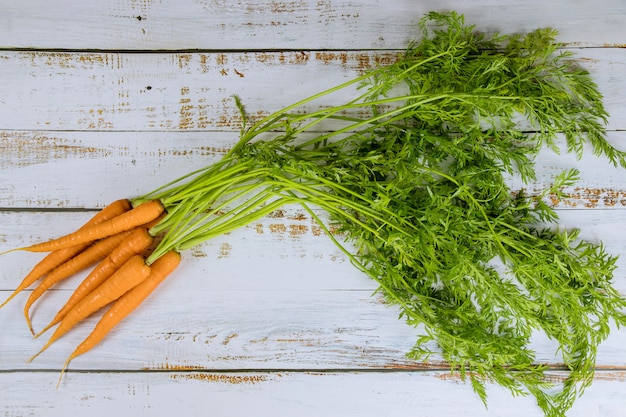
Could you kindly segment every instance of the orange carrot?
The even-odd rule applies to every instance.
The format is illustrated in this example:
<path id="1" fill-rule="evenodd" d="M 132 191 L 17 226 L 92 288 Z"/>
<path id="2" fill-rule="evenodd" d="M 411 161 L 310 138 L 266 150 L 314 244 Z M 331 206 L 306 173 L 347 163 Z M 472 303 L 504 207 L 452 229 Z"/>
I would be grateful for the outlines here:
<path id="1" fill-rule="evenodd" d="M 44 258 L 34 267 L 13 292 L 0 306 L 0 308 L 7 304 L 17 295 L 45 275 L 74 257 L 83 251 L 90 244 L 86 243 L 67 248 L 54 251 L 49 254 Z"/>
<path id="2" fill-rule="evenodd" d="M 31 293 L 24 307 L 24 314 L 30 330 L 34 334 L 29 313 L 31 306 L 51 287 L 55 284 L 73 275 L 102 260 L 121 244 L 122 241 L 132 233 L 131 231 L 126 231 L 101 240 L 95 243 L 73 258 L 58 267 L 48 274 Z"/>
<path id="3" fill-rule="evenodd" d="M 139 205 L 124 213 L 114 218 L 96 225 L 92 225 L 62 237 L 20 249 L 35 252 L 43 252 L 55 250 L 74 245 L 99 239 L 119 233 L 148 223 L 159 217 L 164 211 L 163 205 L 157 200 L 153 200 Z"/>
<path id="4" fill-rule="evenodd" d="M 163 280 L 173 272 L 180 263 L 181 257 L 179 253 L 172 251 L 166 253 L 155 261 L 151 266 L 151 271 L 149 277 L 119 298 L 108 310 L 102 317 L 89 335 L 75 350 L 68 358 L 63 366 L 61 376 L 72 359 L 87 352 L 104 339 L 109 332 L 114 327 L 139 306 L 158 286 Z"/>
<path id="5" fill-rule="evenodd" d="M 149 276 L 151 268 L 145 264 L 145 258 L 140 255 L 135 255 L 129 259 L 126 263 L 109 278 L 97 288 L 85 297 L 70 310 L 61 322 L 51 337 L 39 352 L 29 359 L 30 362 L 50 346 L 55 341 L 66 333 L 82 320 L 99 310 L 99 309 L 116 300 L 128 291 L 133 288 L 144 280 Z"/>
<path id="6" fill-rule="evenodd" d="M 153 220 L 140 226 L 144 227 L 149 230 L 153 227 L 157 225 L 166 215 L 167 214 L 164 209 L 163 212 L 157 217 Z"/>
<path id="7" fill-rule="evenodd" d="M 17 288 L 0 306 L 1 308 L 22 291 L 27 288 L 43 276 L 83 251 L 90 243 L 81 244 L 51 252 L 36 265 L 23 280 Z M 110 204 L 101 210 L 78 230 L 90 225 L 97 224 L 110 219 L 130 210 L 131 206 L 129 200 L 125 199 L 123 200 L 118 200 Z"/>
<path id="8" fill-rule="evenodd" d="M 152 243 L 153 239 L 149 234 L 146 228 L 142 227 L 136 229 L 117 246 L 103 261 L 99 263 L 74 291 L 66 303 L 59 311 L 50 323 L 35 336 L 37 337 L 61 321 L 70 310 L 84 297 L 100 285 L 134 255 L 142 254 Z"/>

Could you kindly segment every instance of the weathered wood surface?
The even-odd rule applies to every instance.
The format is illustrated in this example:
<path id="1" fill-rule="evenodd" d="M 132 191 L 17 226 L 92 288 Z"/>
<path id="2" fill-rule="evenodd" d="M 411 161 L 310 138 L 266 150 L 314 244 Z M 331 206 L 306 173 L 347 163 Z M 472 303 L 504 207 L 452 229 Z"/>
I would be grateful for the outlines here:
<path id="1" fill-rule="evenodd" d="M 198 169 L 221 158 L 237 139 L 237 132 L 157 131 L 123 131 L 119 132 L 83 131 L 0 130 L 0 206 L 15 209 L 27 207 L 42 208 L 99 208 L 119 197 L 141 195 L 194 169 Z M 564 153 L 558 154 L 548 150 L 541 152 L 537 161 L 539 168 L 537 181 L 525 185 L 515 178 L 511 178 L 511 185 L 517 189 L 523 187 L 533 194 L 545 188 L 562 169 L 577 168 L 580 172 L 580 181 L 566 191 L 570 196 L 555 204 L 564 209 L 584 207 L 591 208 L 618 209 L 626 207 L 626 179 L 621 170 L 610 165 L 606 161 L 591 154 L 591 149 L 587 149 L 581 161 L 573 155 Z M 626 148 L 626 131 L 610 131 L 607 136 L 609 142 L 622 149 Z M 141 181 L 126 181 L 127 178 L 141 178 Z M 562 140 L 558 145 L 565 150 L 565 145 Z"/>
<path id="2" fill-rule="evenodd" d="M 44 7 L 38 0 L 2 1 L 0 17 L 0 47 L 13 48 L 167 50 L 208 49 L 212 50 L 323 49 L 386 49 L 403 48 L 418 32 L 416 20 L 430 10 L 455 10 L 465 15 L 468 21 L 481 23 L 481 27 L 500 32 L 521 31 L 544 26 L 558 26 L 562 41 L 574 46 L 624 46 L 623 16 L 626 12 L 626 4 L 620 0 L 545 1 L 541 0 L 444 0 L 432 1 L 398 0 L 392 2 L 377 0 L 179 0 L 175 2 L 148 0 L 114 1 L 47 0 Z"/>
<path id="3" fill-rule="evenodd" d="M 0 193 L 0 252 L 59 234 L 82 223 L 96 209 L 117 198 L 139 195 L 173 178 L 219 159 L 236 140 L 240 119 L 231 97 L 238 93 L 251 113 L 259 117 L 319 90 L 351 78 L 371 66 L 389 61 L 417 32 L 415 22 L 431 8 L 464 12 L 467 20 L 494 31 L 513 32 L 544 26 L 558 27 L 561 40 L 593 74 L 605 96 L 610 117 L 608 139 L 620 149 L 626 149 L 626 50 L 624 46 L 626 3 L 619 1 L 488 1 L 288 1 L 150 1 L 110 2 L 54 0 L 46 2 L 0 0 Z M 418 364 L 405 358 L 417 332 L 397 319 L 397 312 L 374 296 L 375 284 L 357 272 L 307 215 L 296 207 L 291 207 L 185 253 L 184 264 L 144 305 L 89 354 L 75 359 L 59 390 L 54 389 L 63 360 L 95 323 L 95 316 L 28 365 L 26 361 L 45 341 L 32 339 L 22 318 L 23 293 L 0 311 L 0 415 L 124 415 L 207 414 L 406 416 L 415 415 L 540 416 L 531 398 L 512 399 L 503 389 L 490 385 L 489 409 L 485 409 L 470 387 L 449 373 L 438 359 Z M 561 168 L 578 167 L 582 178 L 559 207 L 564 226 L 583 228 L 583 237 L 604 242 L 610 253 L 626 254 L 626 174 L 589 155 L 581 160 L 544 151 L 539 158 L 540 175 L 536 183 L 524 185 L 534 192 L 545 188 Z M 596 381 L 572 410 L 571 416 L 623 416 L 626 375 L 626 332 L 618 330 L 599 348 Z M 0 257 L 0 301 L 5 298 L 40 255 L 13 252 Z M 61 284 L 33 309 L 34 326 L 41 328 L 81 276 Z M 550 341 L 537 337 L 538 358 L 557 367 L 559 362 Z M 626 256 L 618 263 L 616 286 L 626 293 Z"/>
<path id="4" fill-rule="evenodd" d="M 295 209 L 279 213 L 231 234 L 208 242 L 186 253 L 184 265 L 129 320 L 124 322 L 94 353 L 75 359 L 72 369 L 156 370 L 171 369 L 368 369 L 442 369 L 442 364 L 435 358 L 428 364 L 412 362 L 404 356 L 415 340 L 416 330 L 398 321 L 396 309 L 385 305 L 379 297 L 372 295 L 376 287 L 371 281 L 362 277 L 304 214 Z M 2 366 L 8 369 L 55 369 L 88 333 L 97 316 L 47 351 L 30 364 L 24 362 L 41 347 L 46 339 L 33 341 L 22 316 L 22 306 L 29 294 L 24 293 L 3 309 Z M 40 239 L 43 233 L 57 234 L 71 223 L 81 224 L 89 213 L 9 212 L 0 216 L 8 234 L 0 239 L 18 245 Z M 626 251 L 626 243 L 611 231 L 626 228 L 626 213 L 622 210 L 566 210 L 561 219 L 565 226 L 585 225 L 583 237 L 595 241 L 602 239 L 610 252 L 619 253 Z M 69 295 L 83 275 L 62 283 L 32 310 L 34 327 L 41 329 Z M 626 367 L 626 358 L 623 354 L 624 335 L 617 331 L 599 350 L 598 366 L 603 369 Z M 13 254 L 13 263 L 6 265 L 0 278 L 0 288 L 11 288 L 15 277 L 23 276 L 40 254 Z M 534 343 L 541 361 L 558 364 L 553 343 L 538 336 Z M 617 283 L 619 290 L 626 291 L 626 281 Z M 0 251 L 12 247 L 3 241 Z M 618 265 L 626 270 L 625 256 Z"/>
<path id="5" fill-rule="evenodd" d="M 383 51 L 317 51 L 303 50 L 298 52 L 168 53 L 141 54 L 110 52 L 78 52 L 0 51 L 0 78 L 5 83 L 20 88 L 6 88 L 0 99 L 0 129 L 131 131 L 233 131 L 239 128 L 240 116 L 231 96 L 238 95 L 253 117 L 262 116 L 361 74 L 366 68 L 391 61 L 397 52 Z M 612 115 L 608 128 L 614 130 L 626 130 L 626 115 L 622 110 L 626 104 L 626 48 L 598 48 L 594 49 L 573 49 L 579 62 L 592 72 L 595 80 L 604 93 L 607 111 Z M 323 105 L 344 103 L 346 93 L 325 98 Z"/>
<path id="6" fill-rule="evenodd" d="M 108 417 L 112 415 L 158 417 L 169 415 L 202 416 L 209 414 L 224 416 L 239 416 L 252 414 L 256 416 L 296 415 L 300 417 L 317 417 L 323 413 L 339 416 L 389 417 L 422 415 L 432 417 L 476 416 L 521 417 L 535 416 L 532 398 L 511 398 L 510 394 L 496 387 L 489 387 L 490 406 L 487 412 L 478 398 L 467 395 L 467 386 L 459 383 L 453 375 L 436 372 L 369 372 L 365 371 L 249 372 L 226 373 L 170 370 L 165 372 L 135 372 L 113 373 L 107 372 L 73 373 L 66 375 L 66 381 L 61 389 L 55 390 L 57 373 L 53 372 L 8 372 L 0 374 L 2 408 L 6 416 L 53 415 L 62 409 L 66 415 L 87 415 L 95 417 Z M 623 372 L 607 371 L 599 373 L 593 386 L 588 389 L 584 400 L 575 404 L 568 417 L 586 417 L 593 416 L 623 417 L 623 393 L 626 386 L 626 378 Z M 24 397 L 24 386 L 37 387 L 37 392 Z"/>

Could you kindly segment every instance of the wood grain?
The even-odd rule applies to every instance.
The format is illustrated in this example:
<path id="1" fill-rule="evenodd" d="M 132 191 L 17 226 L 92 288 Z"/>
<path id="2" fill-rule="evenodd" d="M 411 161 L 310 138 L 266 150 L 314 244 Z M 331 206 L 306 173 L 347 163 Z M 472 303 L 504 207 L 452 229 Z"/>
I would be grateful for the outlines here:
<path id="1" fill-rule="evenodd" d="M 539 417 L 543 415 L 534 407 L 531 397 L 511 398 L 510 394 L 494 386 L 488 386 L 489 408 L 485 408 L 477 397 L 468 396 L 466 392 L 470 387 L 444 372 L 248 372 L 226 373 L 208 370 L 204 371 L 179 371 L 123 373 L 95 372 L 67 373 L 60 388 L 55 388 L 58 372 L 0 372 L 0 409 L 6 416 L 37 415 L 74 415 L 87 414 L 94 417 L 107 417 L 112 414 L 157 417 L 172 414 L 199 416 L 208 414 L 240 416 L 252 414 L 258 416 L 292 415 L 318 417 L 321 410 L 333 415 L 375 417 L 419 414 L 424 416 L 441 417 L 467 415 L 479 417 Z M 567 417 L 584 417 L 595 416 L 618 417 L 622 415 L 623 405 L 619 399 L 625 388 L 626 378 L 620 372 L 601 371 L 595 384 L 586 392 L 585 400 L 576 403 Z M 37 396 L 22 389 L 25 386 L 38 387 Z"/>
<path id="2" fill-rule="evenodd" d="M 305 51 L 294 52 L 156 53 L 0 51 L 0 124 L 0 130 L 161 131 L 238 131 L 242 120 L 231 96 L 239 95 L 253 120 L 360 75 L 368 68 L 394 59 L 395 53 L 388 51 Z M 619 110 L 626 106 L 626 78 L 622 76 L 626 69 L 626 48 L 576 49 L 580 64 L 591 72 L 605 98 L 605 104 L 610 115 L 608 128 L 612 130 L 626 130 L 626 114 Z M 357 89 L 324 98 L 323 102 L 313 103 L 303 108 L 310 110 L 325 106 L 342 104 L 355 94 Z M 332 129 L 333 125 L 328 124 L 320 128 Z"/>
<path id="3" fill-rule="evenodd" d="M 377 285 L 357 271 L 327 237 L 310 228 L 310 220 L 297 211 L 286 210 L 251 226 L 208 242 L 184 254 L 183 266 L 130 318 L 116 329 L 107 340 L 89 354 L 75 360 L 73 369 L 152 370 L 187 368 L 192 369 L 440 369 L 442 361 L 434 357 L 430 363 L 412 362 L 404 356 L 411 348 L 419 331 L 399 321 L 397 308 L 385 304 L 380 297 L 373 295 Z M 58 342 L 32 364 L 25 361 L 39 349 L 46 339 L 33 341 L 22 317 L 22 306 L 27 296 L 26 291 L 0 312 L 0 345 L 5 369 L 58 369 L 64 359 L 95 323 L 95 317 Z M 561 210 L 562 227 L 584 227 L 580 237 L 597 242 L 602 241 L 609 253 L 625 253 L 626 245 L 620 235 L 613 232 L 626 223 L 626 210 Z M 0 213 L 1 224 L 18 226 L 4 229 L 9 233 L 1 238 L 0 252 L 10 248 L 9 242 L 20 245 L 38 237 L 35 233 L 54 232 L 72 223 L 81 224 L 89 213 L 25 213 L 19 212 Z M 33 323 L 38 329 L 46 324 L 85 274 L 81 274 L 54 287 L 53 291 L 33 308 Z M 4 298 L 40 255 L 25 253 L 6 254 L 0 276 L 0 298 Z M 626 342 L 626 332 L 616 330 L 598 351 L 599 368 L 626 368 L 623 347 Z M 538 360 L 558 366 L 560 362 L 553 342 L 538 333 L 532 347 L 538 351 Z M 619 259 L 615 287 L 626 293 L 626 259 Z M 124 346 L 124 356 L 119 355 L 119 346 Z M 305 230 L 291 226 L 306 226 Z"/>
<path id="4" fill-rule="evenodd" d="M 151 0 L 113 1 L 48 0 L 44 8 L 37 0 L 1 0 L 0 47 L 35 48 L 161 50 L 192 49 L 229 50 L 314 49 L 391 49 L 404 48 L 407 42 L 418 34 L 417 22 L 427 11 L 453 9 L 465 15 L 468 22 L 480 22 L 482 27 L 495 31 L 526 31 L 545 26 L 558 27 L 561 41 L 571 45 L 584 46 L 615 46 L 624 45 L 622 16 L 626 13 L 626 4 L 620 0 L 606 0 L 601 3 L 589 0 L 572 2 L 532 0 L 523 2 L 512 0 L 440 0 L 436 2 L 424 0 L 398 0 L 391 2 L 376 0 L 349 1 L 345 0 L 235 0 L 182 0 L 167 2 Z"/>
<path id="5" fill-rule="evenodd" d="M 102 207 L 114 199 L 138 196 L 189 172 L 219 160 L 239 138 L 236 132 L 205 132 L 189 131 L 144 132 L 40 131 L 6 130 L 0 132 L 0 207 L 15 208 L 93 209 Z M 515 191 L 524 188 L 530 194 L 538 194 L 551 184 L 555 175 L 566 169 L 575 168 L 580 171 L 580 181 L 564 191 L 570 196 L 560 201 L 549 200 L 552 205 L 561 208 L 591 208 L 618 209 L 626 206 L 626 179 L 621 170 L 608 164 L 605 158 L 595 157 L 587 146 L 582 160 L 565 152 L 566 146 L 562 138 L 556 143 L 564 151 L 558 154 L 546 149 L 537 157 L 538 178 L 528 185 L 515 178 L 510 178 L 510 185 Z M 607 138 L 615 147 L 626 149 L 626 131 L 609 131 Z"/>
<path id="6" fill-rule="evenodd" d="M 173 178 L 218 160 L 236 142 L 241 121 L 231 95 L 239 95 L 254 119 L 390 61 L 420 34 L 415 22 L 429 9 L 456 10 L 483 29 L 509 33 L 549 26 L 559 28 L 558 39 L 596 79 L 610 114 L 608 140 L 617 147 L 626 150 L 626 50 L 624 40 L 626 5 L 622 0 L 590 1 L 444 0 L 440 1 L 212 0 L 156 1 L 0 0 L 0 252 L 60 234 L 76 227 L 111 200 L 139 195 Z M 489 408 L 436 357 L 423 364 L 405 357 L 419 331 L 398 320 L 398 311 L 375 295 L 376 284 L 358 272 L 301 208 L 289 206 L 243 228 L 212 240 L 184 253 L 184 264 L 140 308 L 90 353 L 74 360 L 59 390 L 55 387 L 62 363 L 99 317 L 95 315 L 64 337 L 29 365 L 25 362 L 45 341 L 32 339 L 21 314 L 27 290 L 0 311 L 0 415 L 5 416 L 130 416 L 195 415 L 398 416 L 542 416 L 532 398 L 515 398 L 498 386 L 488 385 Z M 589 154 L 581 159 L 545 151 L 538 156 L 538 180 L 526 185 L 511 177 L 512 186 L 536 193 L 546 188 L 561 169 L 579 168 L 582 180 L 567 191 L 571 196 L 556 204 L 562 227 L 581 228 L 583 238 L 604 243 L 609 253 L 626 254 L 626 174 Z M 617 328 L 598 351 L 598 369 L 593 383 L 567 417 L 622 417 L 626 376 L 626 331 Z M 0 256 L 0 300 L 6 298 L 41 255 L 15 252 Z M 57 285 L 33 310 L 35 327 L 44 325 L 84 274 Z M 540 361 L 551 365 L 550 379 L 559 383 L 564 378 L 554 344 L 538 333 L 532 343 Z M 626 294 L 626 257 L 619 258 L 614 285 Z M 310 108 L 347 101 L 353 93 L 347 92 Z"/>

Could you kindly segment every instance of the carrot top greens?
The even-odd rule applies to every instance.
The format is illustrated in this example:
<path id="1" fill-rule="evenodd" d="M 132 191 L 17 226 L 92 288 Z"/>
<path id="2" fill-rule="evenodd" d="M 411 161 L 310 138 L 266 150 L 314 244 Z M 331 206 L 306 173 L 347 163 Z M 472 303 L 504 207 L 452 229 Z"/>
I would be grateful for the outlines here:
<path id="1" fill-rule="evenodd" d="M 169 213 L 152 231 L 165 237 L 148 260 L 148 265 L 170 250 L 182 250 L 245 225 L 286 204 L 301 204 L 326 232 L 331 224 L 341 233 L 328 234 L 356 266 L 378 283 L 380 292 L 420 334 L 408 356 L 423 361 L 433 354 L 440 355 L 486 401 L 485 382 L 496 382 L 516 394 L 532 394 L 547 416 L 562 416 L 593 379 L 597 347 L 609 335 L 610 325 L 626 325 L 626 300 L 611 286 L 617 258 L 607 253 L 602 245 L 579 239 L 577 231 L 558 228 L 558 214 L 547 202 L 564 196 L 562 189 L 575 183 L 579 172 L 571 168 L 554 177 L 553 185 L 537 196 L 511 189 L 510 178 L 517 177 L 526 184 L 535 180 L 535 156 L 545 146 L 557 151 L 560 143 L 579 157 L 588 146 L 615 165 L 626 167 L 626 154 L 613 148 L 605 139 L 606 114 L 601 95 L 588 73 L 577 66 L 568 51 L 559 51 L 553 29 L 539 29 L 523 35 L 485 35 L 466 25 L 461 14 L 432 12 L 419 22 L 423 35 L 391 64 L 373 69 L 362 76 L 294 104 L 253 123 L 245 117 L 240 139 L 222 160 L 168 184 L 133 201 L 160 200 Z M 554 387 L 545 377 L 546 367 L 538 362 L 530 345 L 531 338 L 540 331 L 556 342 L 568 375 L 563 384 Z M 323 100 L 336 93 L 351 98 L 337 106 L 323 106 Z"/>

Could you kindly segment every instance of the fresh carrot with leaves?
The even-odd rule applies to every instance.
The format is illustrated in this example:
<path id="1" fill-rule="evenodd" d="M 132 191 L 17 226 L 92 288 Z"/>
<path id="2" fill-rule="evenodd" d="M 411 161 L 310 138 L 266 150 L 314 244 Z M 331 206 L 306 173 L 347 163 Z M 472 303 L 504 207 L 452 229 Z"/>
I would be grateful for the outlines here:
<path id="1" fill-rule="evenodd" d="M 39 352 L 29 359 L 28 363 L 44 351 L 54 342 L 70 330 L 81 321 L 108 304 L 116 300 L 148 277 L 151 269 L 145 262 L 145 258 L 140 255 L 135 255 L 128 260 L 125 264 L 103 283 L 97 288 L 85 297 L 71 309 L 60 323 L 51 337 Z"/>
<path id="2" fill-rule="evenodd" d="M 59 238 L 22 248 L 21 250 L 36 252 L 46 252 L 68 247 L 87 242 L 93 241 L 117 234 L 151 222 L 159 217 L 164 211 L 163 205 L 157 200 L 153 200 L 138 205 L 130 210 L 118 216 L 104 222 L 86 227 L 82 229 Z"/>
<path id="3" fill-rule="evenodd" d="M 557 31 L 547 28 L 516 35 L 487 35 L 466 24 L 459 14 L 430 12 L 418 25 L 423 35 L 394 61 L 329 89 L 317 93 L 252 122 L 236 98 L 243 122 L 240 138 L 220 161 L 175 180 L 133 201 L 161 200 L 167 207 L 168 217 L 153 230 L 166 232 L 148 262 L 173 249 L 181 251 L 250 223 L 283 204 L 299 202 L 325 231 L 332 223 L 351 246 L 333 240 L 358 268 L 375 280 L 388 303 L 396 305 L 410 325 L 419 327 L 420 336 L 408 354 L 414 360 L 427 360 L 436 353 L 468 382 L 486 403 L 486 382 L 496 383 L 516 394 L 532 394 L 548 415 L 562 415 L 592 381 L 598 344 L 607 337 L 613 324 L 626 327 L 626 299 L 612 285 L 615 260 L 602 246 L 579 240 L 577 234 L 557 226 L 558 214 L 544 202 L 547 195 L 561 196 L 577 179 L 577 170 L 564 170 L 544 195 L 530 195 L 510 189 L 509 177 L 519 178 L 526 185 L 536 180 L 535 160 L 540 149 L 563 147 L 580 158 L 585 148 L 605 157 L 614 165 L 626 168 L 626 153 L 613 147 L 605 138 L 607 115 L 600 92 L 590 76 L 555 39 Z M 542 332 L 557 344 L 569 374 L 559 390 L 546 382 L 545 367 L 538 363 L 530 341 L 535 332 Z M 350 98 L 337 105 L 328 105 L 320 99 L 338 93 Z M 314 209 L 322 209 L 330 218 L 318 217 Z"/>
<path id="4" fill-rule="evenodd" d="M 299 203 L 326 232 L 328 227 L 312 208 L 324 209 L 351 249 L 329 235 L 353 264 L 377 282 L 386 301 L 399 307 L 403 318 L 422 333 L 407 356 L 416 360 L 428 360 L 435 352 L 486 401 L 486 382 L 496 383 L 516 394 L 532 394 L 547 415 L 562 416 L 592 381 L 598 345 L 608 336 L 613 324 L 626 327 L 626 300 L 612 284 L 617 258 L 607 253 L 602 245 L 578 239 L 577 231 L 562 230 L 556 223 L 559 215 L 543 201 L 550 195 L 559 196 L 578 179 L 576 169 L 559 174 L 545 194 L 531 196 L 511 190 L 507 178 L 518 176 L 525 185 L 536 179 L 535 160 L 541 148 L 557 149 L 562 139 L 568 151 L 580 157 L 587 145 L 615 165 L 626 169 L 626 153 L 613 147 L 605 138 L 608 115 L 602 104 L 602 95 L 588 73 L 555 41 L 556 31 L 547 28 L 513 36 L 487 35 L 466 24 L 459 14 L 431 12 L 418 25 L 424 35 L 393 62 L 283 108 L 249 125 L 243 106 L 235 99 L 244 120 L 239 139 L 219 162 L 193 172 L 132 200 L 134 205 L 158 199 L 169 213 L 150 233 L 165 233 L 145 262 L 149 266 L 172 250 L 179 252 L 246 225 L 286 204 Z M 546 381 L 545 365 L 538 363 L 529 340 L 540 331 L 556 343 L 569 372 L 559 391 Z M 314 104 L 319 110 L 310 111 L 310 103 L 346 90 L 351 98 L 338 105 Z M 86 313 L 73 313 L 82 301 L 62 320 L 57 332 Z"/>
<path id="5" fill-rule="evenodd" d="M 126 262 L 133 256 L 141 254 L 152 245 L 154 240 L 146 228 L 141 227 L 136 229 L 128 236 L 103 260 L 98 264 L 73 292 L 71 296 L 49 324 L 40 331 L 36 336 L 36 338 L 61 321 L 65 316 L 79 301 L 109 278 L 112 275 Z"/>
<path id="6" fill-rule="evenodd" d="M 107 334 L 120 322 L 138 307 L 180 264 L 181 258 L 180 253 L 171 250 L 159 258 L 150 266 L 150 275 L 142 282 L 115 301 L 100 319 L 91 333 L 78 346 L 68 358 L 62 368 L 61 376 L 72 359 L 89 351 L 106 337 Z"/>
<path id="7" fill-rule="evenodd" d="M 30 330 L 34 334 L 30 316 L 30 309 L 35 302 L 50 288 L 55 284 L 79 272 L 100 261 L 106 257 L 130 235 L 133 231 L 127 231 L 103 239 L 98 241 L 79 254 L 58 267 L 48 274 L 35 288 L 31 293 L 24 306 L 24 314 Z"/>
<path id="8" fill-rule="evenodd" d="M 0 306 L 1 308 L 22 291 L 27 288 L 42 277 L 78 254 L 88 247 L 89 242 L 58 250 L 52 252 L 45 257 L 30 271 L 17 288 Z M 129 210 L 131 206 L 129 199 L 121 199 L 113 202 L 98 212 L 86 223 L 79 228 L 79 230 L 91 225 L 97 224 L 115 217 Z"/>

